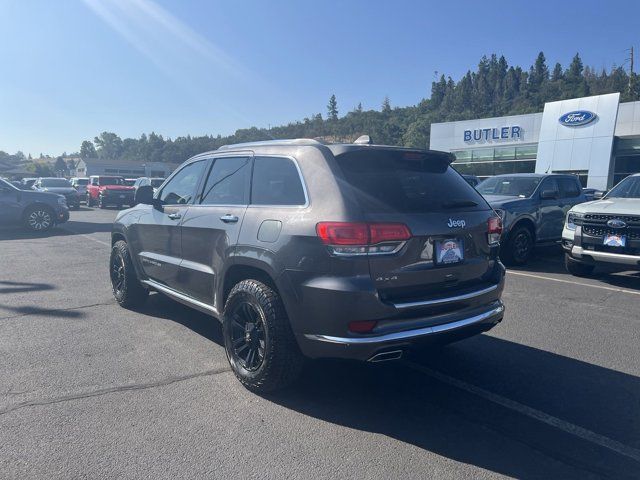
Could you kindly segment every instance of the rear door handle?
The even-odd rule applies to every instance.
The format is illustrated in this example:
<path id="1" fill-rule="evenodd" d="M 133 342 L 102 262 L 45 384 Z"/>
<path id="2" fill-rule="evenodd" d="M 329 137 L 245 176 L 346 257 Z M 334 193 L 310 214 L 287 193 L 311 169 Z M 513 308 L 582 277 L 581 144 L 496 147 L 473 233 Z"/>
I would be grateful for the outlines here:
<path id="1" fill-rule="evenodd" d="M 179 213 L 173 213 L 168 215 L 168 218 L 172 220 L 177 220 L 181 218 L 181 214 Z"/>
<path id="2" fill-rule="evenodd" d="M 227 214 L 220 217 L 220 221 L 221 220 L 226 223 L 234 223 L 238 222 L 239 218 L 237 216 L 229 214 Z"/>

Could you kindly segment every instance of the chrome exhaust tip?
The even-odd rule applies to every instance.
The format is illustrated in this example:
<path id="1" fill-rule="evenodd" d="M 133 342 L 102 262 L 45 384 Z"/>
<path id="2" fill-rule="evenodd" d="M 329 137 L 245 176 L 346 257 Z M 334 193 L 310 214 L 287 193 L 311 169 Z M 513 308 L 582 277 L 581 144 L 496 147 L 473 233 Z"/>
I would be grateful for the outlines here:
<path id="1" fill-rule="evenodd" d="M 403 350 L 396 350 L 394 351 L 388 351 L 379 353 L 371 357 L 368 361 L 374 363 L 387 361 L 398 360 L 403 356 Z"/>

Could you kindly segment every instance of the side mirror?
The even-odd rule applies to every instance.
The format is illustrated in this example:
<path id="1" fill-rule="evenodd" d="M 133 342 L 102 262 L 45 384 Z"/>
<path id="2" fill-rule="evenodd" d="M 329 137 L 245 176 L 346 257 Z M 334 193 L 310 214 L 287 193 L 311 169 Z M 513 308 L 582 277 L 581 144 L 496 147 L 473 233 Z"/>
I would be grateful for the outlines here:
<path id="1" fill-rule="evenodd" d="M 556 199 L 559 193 L 554 190 L 543 190 L 540 195 L 541 199 Z"/>
<path id="2" fill-rule="evenodd" d="M 149 186 L 141 186 L 135 191 L 134 200 L 135 204 L 140 204 L 155 205 L 153 188 Z"/>
<path id="3" fill-rule="evenodd" d="M 600 191 L 596 191 L 597 192 L 594 192 L 593 197 L 594 201 L 596 199 L 602 199 L 604 196 L 606 192 Z"/>

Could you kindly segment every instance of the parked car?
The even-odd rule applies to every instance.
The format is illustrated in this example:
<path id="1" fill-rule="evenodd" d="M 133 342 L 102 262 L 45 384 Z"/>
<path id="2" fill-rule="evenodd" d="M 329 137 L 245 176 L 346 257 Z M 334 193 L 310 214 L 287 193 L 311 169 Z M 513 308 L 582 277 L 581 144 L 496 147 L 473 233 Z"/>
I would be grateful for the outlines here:
<path id="1" fill-rule="evenodd" d="M 575 175 L 549 174 L 512 174 L 494 176 L 483 181 L 476 188 L 502 218 L 503 225 L 501 257 L 507 264 L 525 264 L 533 253 L 535 245 L 555 244 L 561 241 L 565 215 L 575 205 L 586 201 L 578 179 Z"/>
<path id="2" fill-rule="evenodd" d="M 640 174 L 635 174 L 624 179 L 601 199 L 577 205 L 568 212 L 563 232 L 563 247 L 565 251 L 565 266 L 570 273 L 577 276 L 585 276 L 591 274 L 597 265 L 619 266 L 629 270 L 640 270 Z"/>
<path id="3" fill-rule="evenodd" d="M 476 176 L 474 175 L 464 174 L 462 175 L 469 185 L 470 185 L 475 188 L 480 182 L 480 179 Z"/>
<path id="4" fill-rule="evenodd" d="M 137 190 L 141 186 L 152 186 L 155 193 L 165 180 L 164 178 L 156 177 L 139 177 L 135 182 L 133 186 Z"/>
<path id="5" fill-rule="evenodd" d="M 63 178 L 47 177 L 37 179 L 32 188 L 32 189 L 44 192 L 56 193 L 64 196 L 69 209 L 79 209 L 80 205 L 80 195 L 77 190 L 73 187 L 69 181 Z"/>
<path id="6" fill-rule="evenodd" d="M 605 192 L 592 188 L 583 188 L 582 191 L 585 196 L 586 200 L 587 201 L 591 201 L 597 198 L 602 198 Z"/>
<path id="7" fill-rule="evenodd" d="M 37 177 L 26 177 L 21 180 L 21 182 L 24 190 L 27 190 L 32 188 L 33 184 L 37 181 Z"/>
<path id="8" fill-rule="evenodd" d="M 374 362 L 397 359 L 428 340 L 450 341 L 488 330 L 502 320 L 504 309 L 501 299 L 505 270 L 498 258 L 501 221 L 484 199 L 449 166 L 454 157 L 447 153 L 370 145 L 365 137 L 352 144 L 328 145 L 312 140 L 284 140 L 229 146 L 191 158 L 171 175 L 154 197 L 151 186 L 138 187 L 136 207 L 119 213 L 113 226 L 110 276 L 115 299 L 124 307 L 140 305 L 152 289 L 221 319 L 228 360 L 237 378 L 252 391 L 267 392 L 286 386 L 300 374 L 303 358 L 338 357 Z"/>
<path id="9" fill-rule="evenodd" d="M 70 179 L 71 185 L 77 190 L 80 195 L 80 198 L 84 201 L 86 201 L 87 193 L 87 187 L 89 183 L 89 177 L 74 177 Z"/>
<path id="10" fill-rule="evenodd" d="M 30 190 L 21 190 L 4 180 L 0 180 L 0 225 L 22 225 L 26 228 L 33 231 L 47 231 L 55 225 L 66 222 L 69 218 L 69 213 L 64 196 L 53 193 Z"/>
<path id="11" fill-rule="evenodd" d="M 113 205 L 121 208 L 123 205 L 134 206 L 134 187 L 124 185 L 124 178 L 117 176 L 91 176 L 87 189 L 87 206 L 93 206 L 97 205 L 100 208 L 105 208 L 109 205 Z"/>

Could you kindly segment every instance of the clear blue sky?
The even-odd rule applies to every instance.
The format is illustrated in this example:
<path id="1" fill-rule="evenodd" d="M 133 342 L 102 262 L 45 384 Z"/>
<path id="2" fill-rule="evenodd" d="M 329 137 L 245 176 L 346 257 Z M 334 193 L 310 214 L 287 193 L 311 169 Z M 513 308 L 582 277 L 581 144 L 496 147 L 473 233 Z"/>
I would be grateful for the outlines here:
<path id="1" fill-rule="evenodd" d="M 467 69 L 474 68 L 482 54 L 504 54 L 509 63 L 528 67 L 542 49 L 551 67 L 557 60 L 565 66 L 578 51 L 586 64 L 599 68 L 625 63 L 626 49 L 633 45 L 640 51 L 640 2 L 627 1 L 433 1 L 407 1 L 181 0 L 0 0 L 0 151 L 54 154 L 77 151 L 81 142 L 107 129 L 125 138 L 152 131 L 174 138 L 181 135 L 228 134 L 242 127 L 277 125 L 325 111 L 329 95 L 336 94 L 341 115 L 361 102 L 365 108 L 378 108 L 386 94 L 394 107 L 413 104 L 428 95 L 435 70 L 458 79 Z"/>

